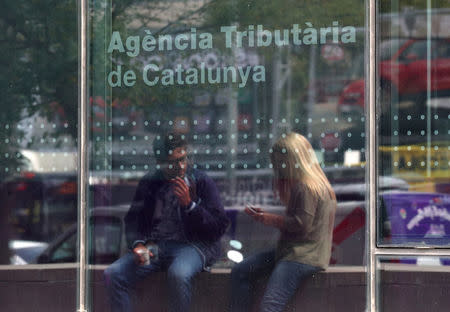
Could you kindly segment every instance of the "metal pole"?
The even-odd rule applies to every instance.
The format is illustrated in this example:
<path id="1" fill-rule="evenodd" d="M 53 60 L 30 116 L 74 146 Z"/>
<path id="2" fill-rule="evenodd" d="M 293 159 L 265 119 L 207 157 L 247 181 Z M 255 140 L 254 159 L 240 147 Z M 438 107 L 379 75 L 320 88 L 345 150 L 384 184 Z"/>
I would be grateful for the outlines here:
<path id="1" fill-rule="evenodd" d="M 431 48 L 432 22 L 431 1 L 427 0 L 427 9 L 426 13 L 427 23 L 427 94 L 425 102 L 426 109 L 427 127 L 427 146 L 426 167 L 426 171 L 427 183 L 431 177 L 431 124 L 432 117 L 431 114 L 431 52 L 432 54 Z"/>
<path id="2" fill-rule="evenodd" d="M 412 256 L 418 257 L 421 256 L 426 256 L 446 258 L 450 257 L 450 250 L 446 248 L 438 249 L 433 246 L 425 246 L 421 247 L 415 247 L 414 249 L 396 248 L 380 248 L 375 251 L 376 255 L 401 257 Z"/>
<path id="3" fill-rule="evenodd" d="M 377 197 L 377 169 L 376 162 L 377 152 L 376 139 L 377 135 L 376 130 L 376 64 L 376 0 L 369 0 L 368 25 L 368 40 L 369 55 L 368 66 L 368 79 L 364 80 L 369 83 L 367 85 L 368 92 L 368 108 L 366 112 L 366 118 L 369 122 L 366 126 L 366 131 L 369 135 L 368 161 L 367 160 L 369 175 L 368 183 L 369 193 L 369 213 L 366 213 L 366 222 L 369 226 L 367 236 L 368 244 L 367 256 L 368 262 L 367 273 L 368 287 L 367 292 L 368 312 L 377 312 L 376 283 L 376 257 L 375 253 L 376 247 L 376 219 Z"/>
<path id="4" fill-rule="evenodd" d="M 78 312 L 86 312 L 86 288 L 87 290 L 86 277 L 87 266 L 86 259 L 87 232 L 86 223 L 86 197 L 87 167 L 88 139 L 87 134 L 88 129 L 87 110 L 88 85 L 87 70 L 87 48 L 88 50 L 87 41 L 87 0 L 80 0 L 78 13 L 80 26 L 79 29 L 79 62 L 80 66 L 79 81 L 79 108 L 78 123 L 79 127 L 78 140 L 78 189 L 79 207 L 78 224 L 79 256 L 78 281 Z"/>

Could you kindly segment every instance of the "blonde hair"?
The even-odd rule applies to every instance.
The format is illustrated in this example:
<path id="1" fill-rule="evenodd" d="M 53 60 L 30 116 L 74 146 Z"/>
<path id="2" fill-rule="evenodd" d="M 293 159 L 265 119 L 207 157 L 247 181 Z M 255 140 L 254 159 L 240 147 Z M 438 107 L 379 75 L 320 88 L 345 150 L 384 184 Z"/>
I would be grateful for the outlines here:
<path id="1" fill-rule="evenodd" d="M 324 198 L 335 199 L 335 194 L 318 161 L 314 151 L 311 145 L 305 137 L 297 133 L 291 132 L 280 138 L 272 147 L 271 160 L 274 173 L 274 189 L 278 194 L 281 200 L 286 204 L 288 203 L 291 191 L 295 185 L 301 183 L 317 198 Z"/>

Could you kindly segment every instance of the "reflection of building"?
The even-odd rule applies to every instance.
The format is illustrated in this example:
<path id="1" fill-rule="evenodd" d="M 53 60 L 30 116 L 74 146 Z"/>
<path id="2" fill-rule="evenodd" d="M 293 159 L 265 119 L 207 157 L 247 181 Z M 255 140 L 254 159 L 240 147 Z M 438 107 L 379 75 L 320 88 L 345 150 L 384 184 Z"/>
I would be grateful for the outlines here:
<path id="1" fill-rule="evenodd" d="M 444 9 L 441 8 L 428 11 L 424 10 L 404 10 L 399 13 L 380 14 L 380 38 L 391 37 L 393 32 L 399 37 L 417 37 L 421 38 L 426 37 L 429 30 L 433 38 L 448 38 L 450 35 L 450 11 L 448 8 Z"/>

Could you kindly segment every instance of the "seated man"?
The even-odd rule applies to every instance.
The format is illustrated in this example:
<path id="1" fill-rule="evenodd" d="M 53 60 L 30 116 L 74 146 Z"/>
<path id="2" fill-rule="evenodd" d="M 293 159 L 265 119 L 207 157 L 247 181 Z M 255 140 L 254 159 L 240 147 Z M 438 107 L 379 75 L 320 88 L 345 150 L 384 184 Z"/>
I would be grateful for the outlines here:
<path id="1" fill-rule="evenodd" d="M 168 276 L 169 311 L 188 311 L 191 299 L 191 284 L 193 276 L 202 270 L 206 270 L 220 256 L 220 239 L 229 224 L 215 184 L 207 175 L 188 166 L 186 141 L 178 134 L 169 134 L 156 138 L 153 143 L 154 154 L 160 169 L 152 174 L 148 173 L 140 181 L 129 211 L 125 217 L 127 241 L 131 250 L 108 267 L 105 271 L 105 282 L 113 311 L 131 311 L 130 291 L 134 289 L 136 282 L 157 271 L 167 270 Z M 155 251 L 147 248 L 150 243 L 157 248 L 158 256 Z M 150 263 L 147 261 L 150 254 Z"/>

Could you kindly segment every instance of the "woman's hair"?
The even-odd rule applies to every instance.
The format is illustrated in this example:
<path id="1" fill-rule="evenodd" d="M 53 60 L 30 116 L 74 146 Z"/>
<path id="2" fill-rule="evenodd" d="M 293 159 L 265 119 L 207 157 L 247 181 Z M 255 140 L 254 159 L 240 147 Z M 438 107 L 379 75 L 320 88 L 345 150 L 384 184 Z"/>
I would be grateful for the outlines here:
<path id="1" fill-rule="evenodd" d="M 335 194 L 330 184 L 318 162 L 316 155 L 311 145 L 305 137 L 297 133 L 291 132 L 280 138 L 272 147 L 271 160 L 274 172 L 274 189 L 278 194 L 280 198 L 284 203 L 288 203 L 291 191 L 295 185 L 301 183 L 316 197 L 335 199 Z"/>

